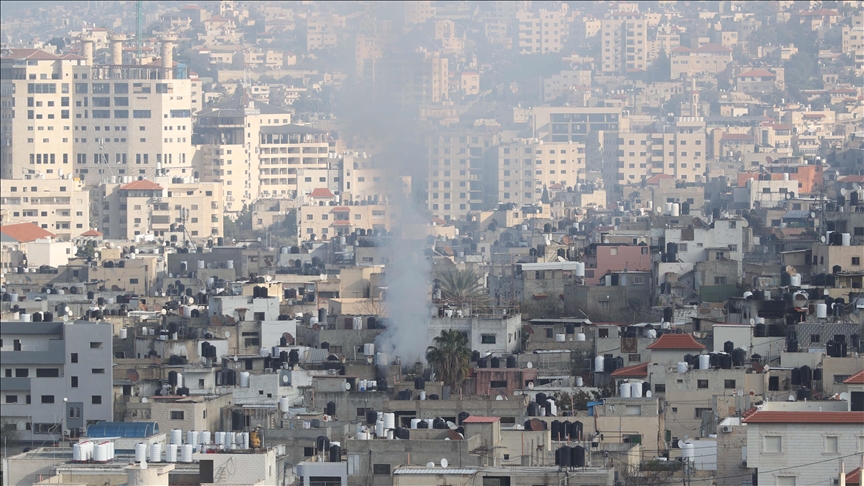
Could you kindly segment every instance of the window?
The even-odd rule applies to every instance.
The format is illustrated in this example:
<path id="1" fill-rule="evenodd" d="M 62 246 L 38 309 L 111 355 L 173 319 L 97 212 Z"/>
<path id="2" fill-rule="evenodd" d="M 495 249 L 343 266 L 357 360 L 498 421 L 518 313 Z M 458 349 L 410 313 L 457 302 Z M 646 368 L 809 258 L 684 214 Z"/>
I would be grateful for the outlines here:
<path id="1" fill-rule="evenodd" d="M 710 417 L 713 413 L 713 409 L 711 408 L 696 408 L 695 411 L 695 417 L 696 419 L 700 419 L 704 416 L 706 417 Z"/>
<path id="2" fill-rule="evenodd" d="M 151 110 L 133 110 L 133 118 L 151 118 Z"/>
<path id="3" fill-rule="evenodd" d="M 99 395 L 93 395 L 95 396 L 91 396 L 91 404 L 102 404 L 102 397 Z"/>
<path id="4" fill-rule="evenodd" d="M 481 343 L 484 344 L 495 344 L 496 342 L 496 336 L 493 334 L 485 334 L 481 335 Z"/>
<path id="5" fill-rule="evenodd" d="M 727 389 L 735 389 L 736 387 L 736 380 L 732 379 L 733 380 L 724 380 L 724 388 Z"/>
<path id="6" fill-rule="evenodd" d="M 28 377 L 29 375 L 29 370 L 25 368 L 21 369 L 15 369 L 15 377 Z"/>
<path id="7" fill-rule="evenodd" d="M 765 436 L 764 443 L 763 452 L 770 453 L 778 453 L 782 452 L 782 440 L 781 436 Z"/>
<path id="8" fill-rule="evenodd" d="M 390 465 L 388 464 L 373 464 L 373 474 L 376 475 L 389 475 L 390 473 Z"/>
<path id="9" fill-rule="evenodd" d="M 706 389 L 709 387 L 708 382 L 708 380 L 697 380 L 697 388 L 700 389 Z"/>
<path id="10" fill-rule="evenodd" d="M 170 414 L 170 419 L 173 420 L 184 420 L 184 411 L 171 411 Z"/>
<path id="11" fill-rule="evenodd" d="M 105 369 L 92 369 L 91 372 L 93 374 L 105 374 Z"/>
<path id="12" fill-rule="evenodd" d="M 852 257 L 851 260 L 851 265 L 855 266 L 859 266 L 860 264 L 860 257 Z"/>
<path id="13" fill-rule="evenodd" d="M 686 243 L 680 243 L 679 242 L 678 247 L 679 252 L 687 252 L 688 250 L 688 244 Z"/>
<path id="14" fill-rule="evenodd" d="M 36 373 L 36 377 L 59 377 L 59 369 L 55 368 L 37 368 Z"/>
<path id="15" fill-rule="evenodd" d="M 828 436 L 825 440 L 825 453 L 834 454 L 839 453 L 839 438 L 836 436 Z"/>
<path id="16" fill-rule="evenodd" d="M 554 336 L 553 337 L 554 331 L 554 329 L 550 327 L 546 329 L 546 336 L 548 339 L 552 339 Z"/>
<path id="17" fill-rule="evenodd" d="M 78 363 L 78 353 L 71 353 L 70 363 Z"/>
<path id="18" fill-rule="evenodd" d="M 55 403 L 53 395 L 42 395 L 41 398 L 41 403 L 46 404 L 48 404 Z"/>
<path id="19" fill-rule="evenodd" d="M 608 338 L 609 336 L 609 329 L 607 328 L 602 328 L 598 330 L 598 336 L 601 338 Z"/>
<path id="20" fill-rule="evenodd" d="M 18 398 L 17 395 L 6 395 L 5 402 L 6 403 L 16 403 L 18 402 Z"/>
<path id="21" fill-rule="evenodd" d="M 100 349 L 103 347 L 103 343 L 101 342 L 90 342 L 90 348 L 93 349 Z"/>
<path id="22" fill-rule="evenodd" d="M 796 486 L 796 482 L 797 478 L 794 476 L 778 476 L 776 482 L 776 486 Z"/>
<path id="23" fill-rule="evenodd" d="M 506 380 L 494 380 L 490 381 L 490 388 L 506 388 L 507 384 Z"/>
<path id="24" fill-rule="evenodd" d="M 628 357 L 628 362 L 633 362 L 637 363 L 641 362 L 641 355 L 639 354 L 629 354 Z"/>
<path id="25" fill-rule="evenodd" d="M 717 285 L 726 285 L 727 281 L 727 277 L 723 276 L 721 277 L 714 277 L 714 284 Z"/>
<path id="26" fill-rule="evenodd" d="M 655 392 L 660 393 L 665 393 L 665 384 L 655 384 L 654 388 Z"/>
<path id="27" fill-rule="evenodd" d="M 78 386 L 78 377 L 76 376 L 72 376 L 70 386 L 73 388 L 77 388 Z"/>

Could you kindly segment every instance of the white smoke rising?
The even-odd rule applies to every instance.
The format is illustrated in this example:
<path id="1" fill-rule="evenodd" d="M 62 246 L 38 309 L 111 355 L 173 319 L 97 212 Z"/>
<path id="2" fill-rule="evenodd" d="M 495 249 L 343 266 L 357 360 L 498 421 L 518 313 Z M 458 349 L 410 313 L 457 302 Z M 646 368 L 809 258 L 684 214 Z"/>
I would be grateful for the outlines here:
<path id="1" fill-rule="evenodd" d="M 423 251 L 423 240 L 410 240 L 394 237 L 389 243 L 392 252 L 390 260 L 385 269 L 385 283 L 387 287 L 385 292 L 384 305 L 387 315 L 387 330 L 376 338 L 376 349 L 389 354 L 391 358 L 398 356 L 404 365 L 410 365 L 417 361 L 425 361 L 425 352 L 430 343 L 428 328 L 431 310 L 431 266 Z M 403 214 L 403 222 L 408 219 Z"/>

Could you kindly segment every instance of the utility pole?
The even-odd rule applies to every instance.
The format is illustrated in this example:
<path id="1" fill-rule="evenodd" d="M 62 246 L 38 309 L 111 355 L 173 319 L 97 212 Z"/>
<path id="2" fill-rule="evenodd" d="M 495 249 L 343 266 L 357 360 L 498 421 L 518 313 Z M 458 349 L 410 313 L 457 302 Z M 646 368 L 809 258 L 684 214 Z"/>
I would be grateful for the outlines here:
<path id="1" fill-rule="evenodd" d="M 142 16 L 142 0 L 137 0 L 136 5 L 136 57 L 138 61 L 137 63 L 140 67 L 141 64 L 142 52 L 143 21 Z"/>

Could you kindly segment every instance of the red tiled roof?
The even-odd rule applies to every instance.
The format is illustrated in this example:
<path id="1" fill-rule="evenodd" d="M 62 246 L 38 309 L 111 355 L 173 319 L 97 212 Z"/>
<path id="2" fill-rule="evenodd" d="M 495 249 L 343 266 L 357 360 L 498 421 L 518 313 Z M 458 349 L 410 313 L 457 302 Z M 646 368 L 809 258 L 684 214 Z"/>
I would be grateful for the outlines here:
<path id="1" fill-rule="evenodd" d="M 331 212 L 343 212 L 350 211 L 350 207 L 338 206 L 332 209 Z"/>
<path id="2" fill-rule="evenodd" d="M 55 60 L 60 59 L 60 57 L 41 49 L 10 49 L 7 54 L 2 57 L 6 58 L 36 60 Z"/>
<path id="3" fill-rule="evenodd" d="M 443 219 L 435 217 L 433 217 L 431 221 L 437 225 L 446 225 L 447 223 L 447 221 L 443 220 Z"/>
<path id="4" fill-rule="evenodd" d="M 121 186 L 119 190 L 163 190 L 164 188 L 153 182 L 146 179 L 137 180 L 127 184 Z"/>
<path id="5" fill-rule="evenodd" d="M 658 350 L 699 350 L 706 349 L 706 347 L 695 340 L 691 334 L 663 334 L 653 343 L 647 346 L 647 349 Z"/>
<path id="6" fill-rule="evenodd" d="M 737 77 L 778 77 L 773 73 L 764 69 L 754 69 L 739 74 Z"/>
<path id="7" fill-rule="evenodd" d="M 501 417 L 485 416 L 473 416 L 473 415 L 466 418 L 462 421 L 463 424 L 468 423 L 494 423 L 499 421 Z"/>
<path id="8" fill-rule="evenodd" d="M 646 184 L 649 185 L 659 185 L 660 180 L 674 179 L 674 177 L 673 176 L 661 173 L 651 177 L 650 178 L 646 180 Z"/>
<path id="9" fill-rule="evenodd" d="M 842 178 L 838 179 L 838 182 L 847 183 L 864 183 L 864 175 L 849 175 Z"/>
<path id="10" fill-rule="evenodd" d="M 325 188 L 316 188 L 311 192 L 309 196 L 315 198 L 325 198 L 336 197 L 329 189 Z"/>
<path id="11" fill-rule="evenodd" d="M 864 370 L 861 370 L 843 381 L 844 384 L 857 384 L 859 385 L 864 384 Z"/>
<path id="12" fill-rule="evenodd" d="M 612 377 L 648 377 L 648 362 L 617 369 L 611 373 Z"/>
<path id="13" fill-rule="evenodd" d="M 80 236 L 87 237 L 100 237 L 104 234 L 94 229 L 91 229 L 81 234 Z"/>
<path id="14" fill-rule="evenodd" d="M 864 424 L 864 414 L 859 412 L 837 411 L 771 411 L 757 410 L 753 412 L 745 415 L 742 419 L 742 423 L 800 423 L 823 424 Z"/>
<path id="15" fill-rule="evenodd" d="M 862 473 L 862 468 L 860 467 L 854 470 L 846 475 L 846 485 L 860 485 L 861 481 Z"/>
<path id="16" fill-rule="evenodd" d="M 719 44 L 712 44 L 708 43 L 694 50 L 694 52 L 707 53 L 732 53 L 731 49 L 730 49 Z"/>
<path id="17" fill-rule="evenodd" d="M 31 222 L 24 223 L 10 224 L 0 226 L 0 232 L 16 240 L 20 243 L 25 243 L 34 241 L 40 238 L 51 237 L 56 237 L 56 235 L 48 231 L 41 228 L 37 225 Z"/>

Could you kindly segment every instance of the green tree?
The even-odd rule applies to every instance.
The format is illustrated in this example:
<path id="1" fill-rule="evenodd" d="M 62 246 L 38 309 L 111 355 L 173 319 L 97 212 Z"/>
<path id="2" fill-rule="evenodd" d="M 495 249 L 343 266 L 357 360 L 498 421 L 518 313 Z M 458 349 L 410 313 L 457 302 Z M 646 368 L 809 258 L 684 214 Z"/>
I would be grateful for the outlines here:
<path id="1" fill-rule="evenodd" d="M 441 299 L 454 305 L 475 304 L 488 301 L 488 294 L 479 275 L 470 269 L 462 270 L 451 268 L 437 274 L 436 279 L 438 282 L 441 293 Z"/>
<path id="2" fill-rule="evenodd" d="M 237 225 L 234 220 L 227 216 L 223 216 L 223 236 L 227 239 L 237 238 L 239 234 L 238 230 Z"/>
<path id="3" fill-rule="evenodd" d="M 440 379 L 453 390 L 460 389 L 469 372 L 469 368 L 471 353 L 466 335 L 459 331 L 451 329 L 449 330 L 442 330 L 440 336 L 434 337 L 434 344 L 427 348 L 426 357 L 427 361 L 433 368 Z"/>
<path id="4" fill-rule="evenodd" d="M 59 52 L 63 52 L 64 48 L 65 50 L 66 43 L 64 39 L 60 37 L 53 37 L 46 43 L 49 45 L 54 45 L 57 49 Z"/>
<path id="5" fill-rule="evenodd" d="M 791 97 L 799 101 L 803 101 L 801 93 L 802 90 L 816 89 L 823 89 L 820 67 L 815 55 L 800 52 L 790 57 L 784 64 L 785 74 L 785 81 L 787 89 Z"/>
<path id="6" fill-rule="evenodd" d="M 93 246 L 86 244 L 77 247 L 76 256 L 80 258 L 94 258 L 96 250 Z"/>

